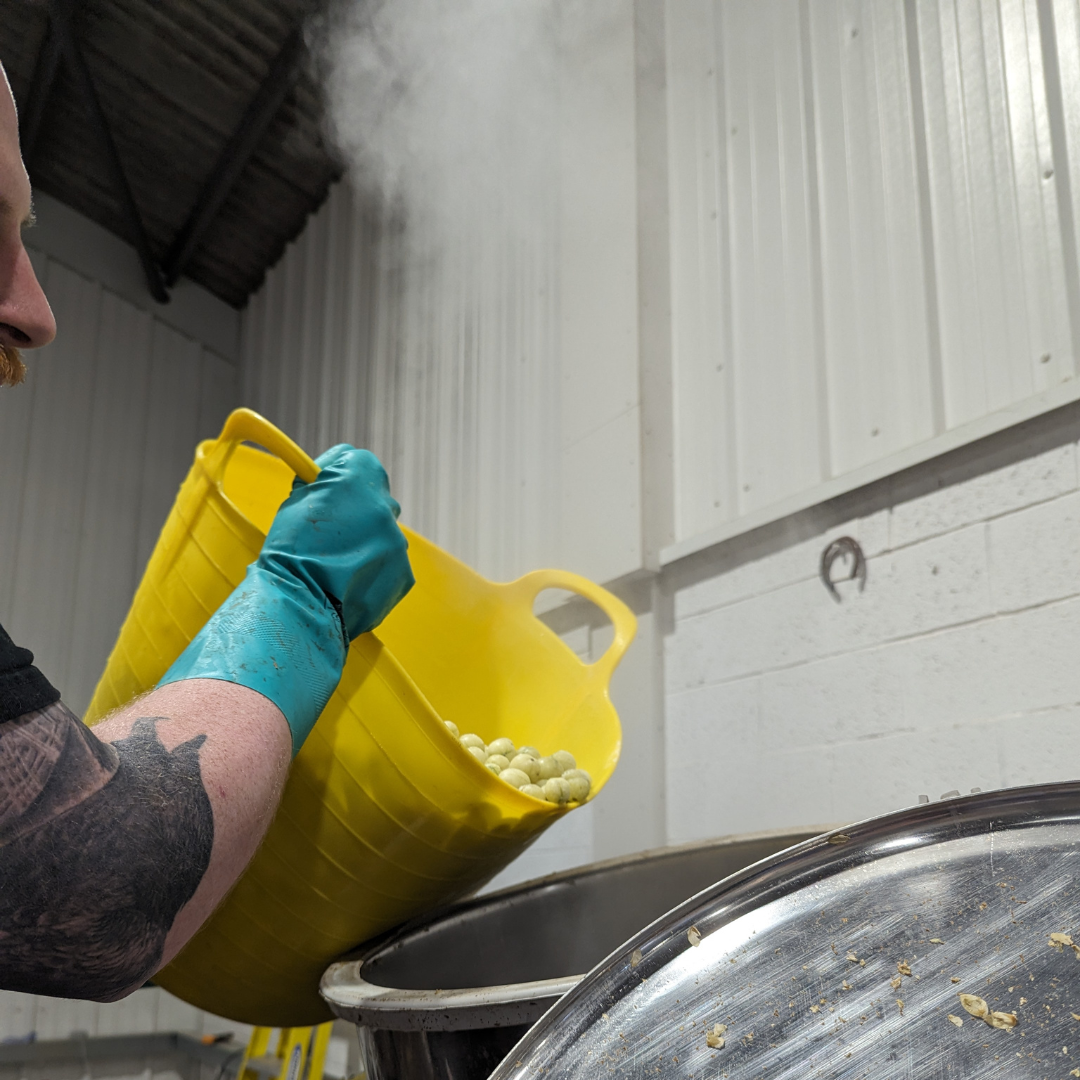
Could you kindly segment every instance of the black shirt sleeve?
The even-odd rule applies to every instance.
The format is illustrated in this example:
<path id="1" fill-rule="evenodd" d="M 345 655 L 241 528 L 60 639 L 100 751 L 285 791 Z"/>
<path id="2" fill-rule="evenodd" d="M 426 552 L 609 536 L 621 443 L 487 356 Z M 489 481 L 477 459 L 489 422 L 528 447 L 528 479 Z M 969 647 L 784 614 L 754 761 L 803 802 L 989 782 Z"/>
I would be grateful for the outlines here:
<path id="1" fill-rule="evenodd" d="M 43 709 L 59 700 L 60 694 L 33 664 L 33 656 L 31 652 L 16 645 L 0 625 L 0 723 Z"/>

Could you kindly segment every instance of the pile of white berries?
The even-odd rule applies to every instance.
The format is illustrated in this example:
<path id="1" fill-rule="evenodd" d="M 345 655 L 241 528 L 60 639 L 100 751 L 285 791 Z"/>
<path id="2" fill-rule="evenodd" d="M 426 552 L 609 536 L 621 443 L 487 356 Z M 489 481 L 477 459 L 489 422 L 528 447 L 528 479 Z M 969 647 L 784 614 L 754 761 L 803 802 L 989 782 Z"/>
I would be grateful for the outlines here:
<path id="1" fill-rule="evenodd" d="M 549 756 L 542 756 L 539 750 L 530 746 L 515 747 L 509 738 L 498 738 L 487 744 L 476 734 L 460 734 L 455 724 L 449 721 L 444 721 L 447 728 L 460 744 L 482 764 L 506 783 L 537 799 L 557 804 L 585 801 L 591 789 L 591 779 L 586 771 L 576 768 L 576 760 L 568 751 L 560 750 Z"/>

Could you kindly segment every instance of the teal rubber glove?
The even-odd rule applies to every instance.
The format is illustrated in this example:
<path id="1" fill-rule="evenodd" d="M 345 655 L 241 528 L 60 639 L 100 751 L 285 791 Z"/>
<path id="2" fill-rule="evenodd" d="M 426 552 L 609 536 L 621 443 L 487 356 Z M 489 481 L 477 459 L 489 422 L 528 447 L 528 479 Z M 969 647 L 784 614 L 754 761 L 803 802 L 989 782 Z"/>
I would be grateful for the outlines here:
<path id="1" fill-rule="evenodd" d="M 407 541 L 395 521 L 401 509 L 390 495 L 386 474 L 375 455 L 342 443 L 316 459 L 322 471 L 312 483 L 294 482 L 292 493 L 279 509 L 259 556 L 237 587 L 163 677 L 159 685 L 195 678 L 209 678 L 241 684 L 264 695 L 279 707 L 291 729 L 294 754 L 299 750 L 340 679 L 350 639 L 377 626 L 415 582 L 407 558 Z"/>

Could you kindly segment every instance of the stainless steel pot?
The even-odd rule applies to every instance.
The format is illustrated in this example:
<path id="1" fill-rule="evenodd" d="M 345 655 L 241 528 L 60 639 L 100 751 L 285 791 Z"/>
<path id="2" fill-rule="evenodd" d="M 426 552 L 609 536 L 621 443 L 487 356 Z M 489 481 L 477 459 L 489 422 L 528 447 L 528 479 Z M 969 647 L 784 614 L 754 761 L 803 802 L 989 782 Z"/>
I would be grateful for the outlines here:
<path id="1" fill-rule="evenodd" d="M 749 835 L 659 850 L 567 871 L 456 905 L 401 928 L 330 966 L 322 981 L 321 992 L 335 1014 L 357 1024 L 370 1080 L 483 1080 L 535 1021 L 588 971 L 631 936 L 681 902 L 727 876 L 822 831 L 805 829 Z"/>
<path id="2" fill-rule="evenodd" d="M 1038 1080 L 1080 1075 L 1080 782 L 981 793 L 920 806 L 844 828 L 786 850 L 709 888 L 625 942 L 551 1009 L 509 1053 L 490 1080 L 656 1080 L 727 1077 L 732 1080 L 905 1078 L 909 1080 Z"/>

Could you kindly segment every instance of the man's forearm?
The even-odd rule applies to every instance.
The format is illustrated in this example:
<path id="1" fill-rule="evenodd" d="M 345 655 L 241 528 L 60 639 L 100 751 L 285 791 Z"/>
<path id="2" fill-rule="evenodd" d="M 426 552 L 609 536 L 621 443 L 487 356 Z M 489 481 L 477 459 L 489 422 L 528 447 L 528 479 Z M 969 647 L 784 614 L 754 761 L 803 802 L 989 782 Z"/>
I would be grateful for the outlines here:
<path id="1" fill-rule="evenodd" d="M 218 905 L 251 860 L 276 811 L 292 757 L 292 739 L 288 725 L 277 707 L 261 694 L 242 686 L 215 680 L 191 680 L 159 688 L 140 701 L 170 715 L 169 723 L 157 725 L 160 736 L 171 747 L 206 731 L 207 739 L 200 751 L 202 780 L 213 810 L 215 832 L 210 864 L 191 900 L 179 911 L 164 944 L 161 966 L 172 959 Z M 142 709 L 107 720 L 110 725 L 132 724 Z"/>
<path id="2" fill-rule="evenodd" d="M 0 808 L 0 986 L 38 993 L 109 1000 L 129 993 L 177 953 L 226 893 L 250 859 L 271 820 L 289 767 L 291 738 L 283 716 L 269 700 L 243 687 L 213 680 L 192 680 L 159 688 L 88 732 L 61 704 L 0 727 L 0 772 L 7 777 L 8 802 Z"/>

